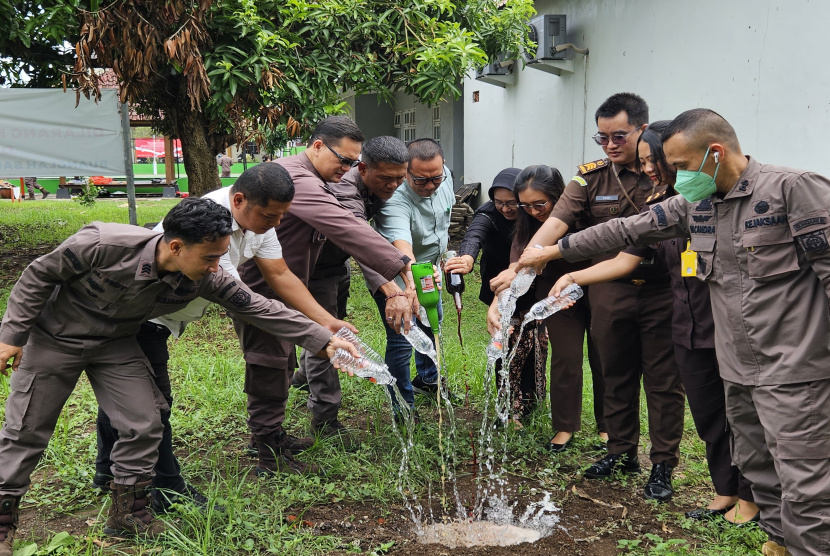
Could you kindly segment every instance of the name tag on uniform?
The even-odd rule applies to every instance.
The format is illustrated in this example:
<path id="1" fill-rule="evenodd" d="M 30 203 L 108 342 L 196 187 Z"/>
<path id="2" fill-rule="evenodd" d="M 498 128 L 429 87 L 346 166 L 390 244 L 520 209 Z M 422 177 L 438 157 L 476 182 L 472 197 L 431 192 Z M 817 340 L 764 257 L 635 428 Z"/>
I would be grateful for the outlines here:
<path id="1" fill-rule="evenodd" d="M 690 249 L 690 242 L 687 242 L 687 249 L 681 253 L 681 276 L 686 277 L 695 277 L 697 274 L 697 253 Z"/>
<path id="2" fill-rule="evenodd" d="M 606 201 L 617 201 L 618 199 L 618 195 L 606 195 L 602 196 L 598 196 L 594 199 L 599 202 Z"/>

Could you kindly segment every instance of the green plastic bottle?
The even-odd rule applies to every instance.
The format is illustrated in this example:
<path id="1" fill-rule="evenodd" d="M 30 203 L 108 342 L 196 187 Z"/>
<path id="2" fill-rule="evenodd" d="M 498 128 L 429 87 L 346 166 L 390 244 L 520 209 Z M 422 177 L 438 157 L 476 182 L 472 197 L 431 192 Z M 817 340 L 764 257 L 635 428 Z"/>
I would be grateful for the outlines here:
<path id="1" fill-rule="evenodd" d="M 439 331 L 439 327 L 438 306 L 440 302 L 440 294 L 434 276 L 434 270 L 432 262 L 416 262 L 411 265 L 413 277 L 415 283 L 418 301 L 426 310 L 431 329 L 436 336 Z"/>

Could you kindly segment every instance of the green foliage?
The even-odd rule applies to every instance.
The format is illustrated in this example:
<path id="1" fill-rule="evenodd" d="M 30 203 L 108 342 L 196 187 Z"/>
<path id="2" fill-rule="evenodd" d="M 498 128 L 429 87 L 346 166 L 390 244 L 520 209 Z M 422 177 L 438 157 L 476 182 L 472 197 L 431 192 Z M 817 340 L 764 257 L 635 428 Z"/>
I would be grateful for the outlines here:
<path id="1" fill-rule="evenodd" d="M 85 185 L 81 188 L 80 192 L 73 200 L 86 207 L 94 205 L 103 188 L 97 187 L 90 178 Z"/>

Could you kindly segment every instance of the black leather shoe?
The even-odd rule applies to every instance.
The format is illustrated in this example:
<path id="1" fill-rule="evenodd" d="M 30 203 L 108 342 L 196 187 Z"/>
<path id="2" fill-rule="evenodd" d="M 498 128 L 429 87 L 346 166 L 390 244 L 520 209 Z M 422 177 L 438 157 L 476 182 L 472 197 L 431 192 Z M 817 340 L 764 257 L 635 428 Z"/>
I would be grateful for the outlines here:
<path id="1" fill-rule="evenodd" d="M 664 502 L 670 500 L 673 494 L 673 490 L 671 481 L 673 468 L 666 463 L 658 463 L 653 465 L 651 473 L 647 483 L 644 487 L 644 491 L 646 499 L 652 499 Z"/>
<path id="2" fill-rule="evenodd" d="M 303 381 L 300 376 L 296 371 L 292 377 L 290 387 L 307 393 L 310 392 L 309 386 L 307 382 Z"/>
<path id="3" fill-rule="evenodd" d="M 173 508 L 174 504 L 184 505 L 185 504 L 192 504 L 202 512 L 204 512 L 208 509 L 209 499 L 187 482 L 181 492 L 163 489 L 152 489 L 152 495 L 151 508 L 154 514 L 158 515 L 170 512 Z M 224 512 L 224 507 L 215 503 L 214 510 L 221 513 Z"/>
<path id="4" fill-rule="evenodd" d="M 426 383 L 420 376 L 416 376 L 411 382 L 414 393 L 424 395 L 428 395 L 435 396 L 438 387 L 437 383 Z"/>
<path id="5" fill-rule="evenodd" d="M 591 479 L 608 478 L 612 477 L 615 471 L 620 471 L 624 473 L 640 473 L 640 468 L 639 461 L 635 451 L 634 453 L 613 454 L 609 454 L 597 461 L 588 468 L 585 473 L 585 477 Z"/>
<path id="6" fill-rule="evenodd" d="M 110 475 L 96 472 L 92 480 L 91 487 L 100 491 L 99 494 L 102 494 L 110 492 L 110 483 L 114 478 Z"/>
<path id="7" fill-rule="evenodd" d="M 550 452 L 555 453 L 559 453 L 563 452 L 568 448 L 570 444 L 573 439 L 573 434 L 565 443 L 559 444 L 551 442 L 547 443 L 547 448 Z"/>
<path id="8" fill-rule="evenodd" d="M 686 518 L 703 521 L 716 519 L 719 515 L 720 517 L 730 510 L 732 506 L 721 509 L 716 509 L 700 508 L 684 513 Z"/>

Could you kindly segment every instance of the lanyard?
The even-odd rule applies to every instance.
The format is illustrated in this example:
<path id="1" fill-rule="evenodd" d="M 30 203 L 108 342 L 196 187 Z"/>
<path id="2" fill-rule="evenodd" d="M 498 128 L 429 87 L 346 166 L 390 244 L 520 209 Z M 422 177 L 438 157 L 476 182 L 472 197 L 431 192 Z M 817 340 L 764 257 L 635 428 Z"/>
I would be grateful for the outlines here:
<path id="1" fill-rule="evenodd" d="M 637 206 L 629 195 L 627 191 L 622 183 L 617 171 L 616 171 L 615 167 L 612 167 L 612 172 L 613 172 L 619 186 L 623 193 L 626 198 L 635 209 L 639 212 L 643 208 L 638 206 Z M 656 185 L 652 184 L 652 196 L 656 188 Z"/>

